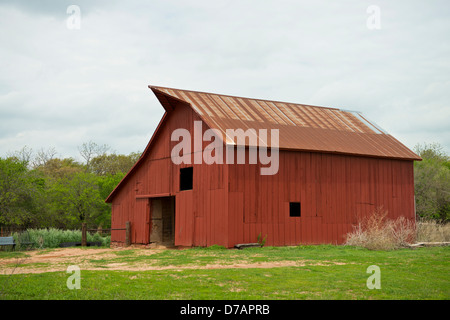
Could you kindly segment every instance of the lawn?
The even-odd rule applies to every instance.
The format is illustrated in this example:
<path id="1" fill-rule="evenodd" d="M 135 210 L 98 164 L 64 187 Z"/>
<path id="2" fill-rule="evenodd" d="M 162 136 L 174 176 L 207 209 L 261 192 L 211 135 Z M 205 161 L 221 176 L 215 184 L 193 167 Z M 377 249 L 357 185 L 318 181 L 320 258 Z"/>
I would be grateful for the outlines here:
<path id="1" fill-rule="evenodd" d="M 64 256 L 68 251 L 56 249 L 39 252 L 20 252 L 14 253 L 0 252 L 0 299 L 9 300 L 86 300 L 180 300 L 300 300 L 304 299 L 361 300 L 392 300 L 396 299 L 413 300 L 448 300 L 450 296 L 450 247 L 406 249 L 387 251 L 373 251 L 357 247 L 321 245 L 314 246 L 249 248 L 242 250 L 230 250 L 217 247 L 176 250 L 124 249 L 118 250 L 85 248 Z M 72 273 L 66 273 L 68 265 L 78 265 L 80 270 L 80 289 L 68 289 L 67 282 Z M 368 289 L 367 279 L 373 275 L 366 271 L 371 264 L 379 267 L 380 289 Z"/>

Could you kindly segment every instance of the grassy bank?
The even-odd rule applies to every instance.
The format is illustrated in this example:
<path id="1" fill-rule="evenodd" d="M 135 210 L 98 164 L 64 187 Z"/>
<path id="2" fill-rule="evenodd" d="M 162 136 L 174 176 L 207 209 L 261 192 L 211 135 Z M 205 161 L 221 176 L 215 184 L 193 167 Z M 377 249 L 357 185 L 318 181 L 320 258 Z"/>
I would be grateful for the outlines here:
<path id="1" fill-rule="evenodd" d="M 234 250 L 199 248 L 180 250 L 164 250 L 151 254 L 140 254 L 143 250 L 123 250 L 103 256 L 100 252 L 97 258 L 89 263 L 97 268 L 80 267 L 81 271 L 80 289 L 68 290 L 66 283 L 70 274 L 66 273 L 65 266 L 58 272 L 45 272 L 37 274 L 16 274 L 0 276 L 1 299 L 109 299 L 257 299 L 441 299 L 446 300 L 450 298 L 450 248 L 446 247 L 410 249 L 404 249 L 392 251 L 373 251 L 357 247 L 343 246 L 303 246 L 299 247 L 269 247 Z M 366 283 L 371 274 L 366 272 L 370 265 L 377 265 L 380 269 L 381 289 L 368 289 Z M 112 265 L 133 266 L 153 266 L 154 270 L 131 271 L 107 269 Z M 11 257 L 11 252 L 3 258 Z M 90 252 L 96 249 L 84 249 Z"/>

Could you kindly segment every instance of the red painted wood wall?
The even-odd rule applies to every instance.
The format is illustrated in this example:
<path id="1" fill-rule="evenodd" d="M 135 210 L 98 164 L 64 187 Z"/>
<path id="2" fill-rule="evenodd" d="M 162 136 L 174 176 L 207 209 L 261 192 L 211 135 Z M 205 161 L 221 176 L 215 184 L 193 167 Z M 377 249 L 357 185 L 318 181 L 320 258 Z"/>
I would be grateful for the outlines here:
<path id="1" fill-rule="evenodd" d="M 388 211 L 388 218 L 396 219 L 400 215 L 414 220 L 414 198 L 413 165 L 412 161 L 406 161 L 348 156 L 319 153 L 281 151 L 279 173 L 272 176 L 260 176 L 258 165 L 243 165 L 229 166 L 229 208 L 228 227 L 230 231 L 229 244 L 256 242 L 259 233 L 263 239 L 266 235 L 266 245 L 287 245 L 333 243 L 344 243 L 346 233 L 352 231 L 352 226 L 381 206 Z M 289 202 L 301 202 L 301 217 L 289 217 Z"/>
<path id="2" fill-rule="evenodd" d="M 144 157 L 131 173 L 112 201 L 112 228 L 124 228 L 126 220 L 132 222 L 132 243 L 148 243 L 150 226 L 149 197 L 157 195 L 175 196 L 175 245 L 186 246 L 209 246 L 215 244 L 231 247 L 238 243 L 256 242 L 258 235 L 266 238 L 266 245 L 290 245 L 324 243 L 343 243 L 346 235 L 359 220 L 381 206 L 388 210 L 390 219 L 402 216 L 414 219 L 414 200 L 413 161 L 386 159 L 306 152 L 280 151 L 278 175 L 260 176 L 260 166 L 248 164 L 220 165 L 194 164 L 193 190 L 179 192 L 179 169 L 190 165 L 176 165 L 171 161 L 170 154 L 173 147 L 178 141 L 170 142 L 172 131 L 181 127 L 193 132 L 193 123 L 201 119 L 188 107 L 179 103 L 175 111 L 165 115 Z M 301 217 L 289 217 L 289 202 L 301 202 Z M 125 241 L 125 231 L 113 231 L 111 241 Z M 202 147 L 206 146 L 211 142 L 205 142 Z M 208 128 L 203 123 L 203 131 Z"/>

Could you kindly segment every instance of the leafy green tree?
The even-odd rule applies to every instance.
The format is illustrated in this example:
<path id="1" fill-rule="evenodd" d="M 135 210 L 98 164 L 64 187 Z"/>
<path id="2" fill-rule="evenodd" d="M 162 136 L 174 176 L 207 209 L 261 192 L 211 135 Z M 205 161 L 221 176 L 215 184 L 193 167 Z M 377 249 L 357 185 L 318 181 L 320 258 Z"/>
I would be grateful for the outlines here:
<path id="1" fill-rule="evenodd" d="M 0 159 L 0 224 L 10 226 L 33 227 L 50 227 L 66 229 L 80 228 L 82 222 L 86 222 L 91 227 L 101 226 L 107 228 L 111 225 L 111 206 L 104 201 L 140 157 L 140 153 L 132 153 L 128 155 L 114 154 L 107 154 L 110 148 L 106 145 L 98 145 L 92 141 L 82 145 L 79 150 L 86 163 L 81 163 L 71 158 L 57 158 L 55 148 L 42 149 L 36 153 L 26 146 L 20 150 L 10 154 L 9 158 Z"/>
<path id="2" fill-rule="evenodd" d="M 46 174 L 47 188 L 47 208 L 50 213 L 48 220 L 52 226 L 63 228 L 79 228 L 82 222 L 86 222 L 89 226 L 94 227 L 101 225 L 106 228 L 110 226 L 111 222 L 111 206 L 104 201 L 124 176 L 121 172 L 114 174 L 99 175 L 85 171 L 85 165 L 82 165 L 69 158 L 70 159 L 54 159 L 48 162 L 45 167 L 38 168 Z"/>
<path id="3" fill-rule="evenodd" d="M 116 174 L 111 174 L 100 177 L 98 181 L 100 197 L 105 200 L 124 177 L 125 173 L 120 172 Z"/>
<path id="4" fill-rule="evenodd" d="M 99 193 L 98 182 L 98 178 L 93 174 L 85 172 L 73 172 L 67 175 L 53 179 L 49 185 L 48 193 L 50 202 L 48 204 L 49 209 L 52 213 L 55 224 L 62 224 L 67 228 L 79 228 L 81 223 L 85 222 L 92 226 L 96 225 L 97 219 L 101 212 L 101 207 L 103 203 Z"/>
<path id="5" fill-rule="evenodd" d="M 416 153 L 422 157 L 423 161 L 415 162 L 414 167 L 416 206 L 416 212 L 418 216 L 427 219 L 433 219 L 445 221 L 450 220 L 450 175 L 449 156 L 443 150 L 439 144 L 434 143 L 432 144 L 417 145 L 415 148 Z"/>
<path id="6" fill-rule="evenodd" d="M 32 225 L 39 220 L 37 216 L 41 204 L 39 201 L 44 191 L 45 182 L 42 176 L 38 172 L 28 170 L 26 161 L 23 161 L 16 158 L 10 158 L 4 159 L 0 158 L 0 224 L 8 226 L 28 226 Z"/>
<path id="7" fill-rule="evenodd" d="M 55 158 L 49 160 L 42 164 L 41 164 L 35 168 L 43 174 L 48 178 L 53 179 L 59 179 L 57 178 L 63 179 L 72 175 L 76 173 L 85 171 L 85 166 L 77 162 L 72 158 L 65 158 L 63 159 Z"/>
<path id="8" fill-rule="evenodd" d="M 97 218 L 97 224 L 107 228 L 111 227 L 111 205 L 104 202 L 109 195 L 119 183 L 123 178 L 126 174 L 119 172 L 115 174 L 110 174 L 103 176 L 99 177 L 98 181 L 99 193 L 102 200 L 102 204 L 101 206 L 100 213 Z"/>

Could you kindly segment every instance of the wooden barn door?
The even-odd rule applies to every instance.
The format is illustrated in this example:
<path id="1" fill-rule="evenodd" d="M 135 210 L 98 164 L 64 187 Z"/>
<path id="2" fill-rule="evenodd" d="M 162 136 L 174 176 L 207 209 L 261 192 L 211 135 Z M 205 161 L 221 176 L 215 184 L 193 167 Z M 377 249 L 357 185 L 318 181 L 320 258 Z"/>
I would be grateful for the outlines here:
<path id="1" fill-rule="evenodd" d="M 150 243 L 155 243 L 159 244 L 172 245 L 174 244 L 174 240 L 175 212 L 175 202 L 174 197 L 165 197 L 161 198 L 156 198 L 150 199 Z"/>
<path id="2" fill-rule="evenodd" d="M 180 246 L 184 246 L 189 247 L 193 245 L 194 225 L 193 200 L 192 202 L 192 190 L 189 190 L 178 193 L 176 197 L 176 213 L 175 236 L 175 245 Z"/>

